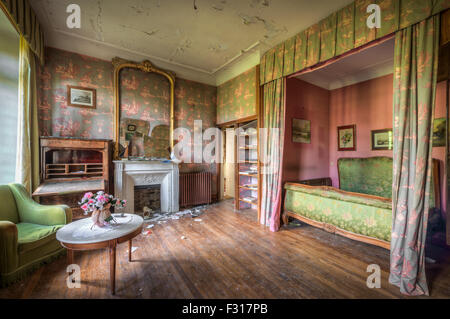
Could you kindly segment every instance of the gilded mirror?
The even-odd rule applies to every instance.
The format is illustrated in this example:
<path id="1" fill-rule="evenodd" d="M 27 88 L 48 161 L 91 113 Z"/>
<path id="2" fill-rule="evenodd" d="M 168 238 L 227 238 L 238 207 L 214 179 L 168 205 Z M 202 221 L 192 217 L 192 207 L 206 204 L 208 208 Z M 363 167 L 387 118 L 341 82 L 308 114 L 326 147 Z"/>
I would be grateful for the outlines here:
<path id="1" fill-rule="evenodd" d="M 112 61 L 114 68 L 114 160 L 127 157 L 140 158 L 170 158 L 170 152 L 173 148 L 174 110 L 174 95 L 175 75 L 170 72 L 156 68 L 147 60 L 140 63 L 133 62 L 115 57 Z M 135 102 L 134 97 L 144 98 L 148 97 L 150 101 L 144 103 L 143 110 L 137 110 L 143 106 Z M 147 77 L 141 77 L 139 73 L 145 73 Z M 127 76 L 126 80 L 121 79 L 121 75 Z M 146 85 L 142 83 L 145 79 Z M 160 114 L 168 114 L 166 116 Z"/>

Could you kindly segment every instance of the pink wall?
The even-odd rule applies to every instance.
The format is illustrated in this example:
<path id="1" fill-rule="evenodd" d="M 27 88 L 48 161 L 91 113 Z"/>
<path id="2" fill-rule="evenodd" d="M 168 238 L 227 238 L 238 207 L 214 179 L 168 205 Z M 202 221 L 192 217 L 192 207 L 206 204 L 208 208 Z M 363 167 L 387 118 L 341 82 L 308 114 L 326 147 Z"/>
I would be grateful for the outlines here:
<path id="1" fill-rule="evenodd" d="M 342 157 L 364 157 L 385 156 L 392 157 L 392 151 L 371 151 L 371 131 L 380 129 L 393 128 L 393 122 L 392 118 L 393 84 L 393 75 L 385 76 L 338 89 L 330 91 L 329 136 L 330 143 L 329 174 L 335 187 L 339 187 L 338 173 L 337 168 L 337 160 Z M 349 151 L 339 152 L 337 144 L 337 126 L 356 124 L 356 151 Z"/>
<path id="2" fill-rule="evenodd" d="M 330 91 L 330 117 L 329 121 L 330 127 L 330 166 L 329 173 L 335 187 L 339 187 L 337 168 L 337 160 L 342 157 L 363 157 L 384 156 L 393 157 L 392 151 L 371 151 L 371 130 L 384 129 L 393 127 L 393 123 L 392 119 L 393 113 L 392 109 L 393 89 L 393 74 L 359 83 L 346 87 Z M 353 152 L 341 152 L 337 151 L 337 127 L 343 125 L 350 125 L 356 123 L 357 146 L 357 150 Z M 439 160 L 440 164 L 441 198 L 441 206 L 445 212 L 446 202 L 446 188 L 444 174 L 445 152 L 445 147 L 435 147 L 432 153 L 433 158 Z M 446 117 L 446 82 L 438 83 L 436 101 L 435 118 Z"/>
<path id="3" fill-rule="evenodd" d="M 334 90 L 329 91 L 294 78 L 287 79 L 286 90 L 286 127 L 283 169 L 283 182 L 331 176 L 334 187 L 339 187 L 337 167 L 337 160 L 342 157 L 354 157 L 393 156 L 392 151 L 371 151 L 371 130 L 393 128 L 392 110 L 393 90 L 393 74 Z M 341 152 L 337 151 L 337 126 L 356 124 L 356 151 Z M 311 120 L 312 140 L 311 144 L 292 143 L 292 118 L 298 118 Z M 445 211 L 447 194 L 444 177 L 445 147 L 438 147 L 433 149 L 433 158 L 440 160 L 441 193 L 442 207 Z M 436 101 L 435 118 L 446 117 L 446 82 L 438 83 Z"/>
<path id="4" fill-rule="evenodd" d="M 441 206 L 444 214 L 446 210 L 447 200 L 447 187 L 444 174 L 445 167 L 446 151 L 445 147 L 434 147 L 432 154 L 433 158 L 438 159 L 440 163 L 440 170 L 441 192 Z M 441 118 L 446 117 L 446 89 L 447 81 L 442 82 L 438 83 L 436 96 L 435 118 Z"/>
<path id="5" fill-rule="evenodd" d="M 286 86 L 286 127 L 283 170 L 283 181 L 296 181 L 317 178 L 328 177 L 329 149 L 329 138 L 328 133 L 329 121 L 329 91 L 297 79 L 296 78 L 287 79 Z M 294 118 L 311 120 L 311 144 L 294 143 L 292 140 L 292 119 Z"/>

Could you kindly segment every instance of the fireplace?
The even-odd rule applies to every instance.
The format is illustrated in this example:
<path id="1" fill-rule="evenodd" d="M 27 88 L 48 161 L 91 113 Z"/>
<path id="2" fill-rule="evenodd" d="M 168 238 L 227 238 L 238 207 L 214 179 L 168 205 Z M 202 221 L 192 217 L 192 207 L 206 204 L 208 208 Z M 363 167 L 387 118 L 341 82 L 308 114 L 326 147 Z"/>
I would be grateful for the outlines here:
<path id="1" fill-rule="evenodd" d="M 161 195 L 160 193 L 161 185 L 146 185 L 134 186 L 134 209 L 136 213 L 144 213 L 144 207 L 150 208 L 152 211 L 159 212 L 161 209 Z"/>
<path id="2" fill-rule="evenodd" d="M 179 211 L 179 174 L 178 165 L 172 162 L 150 161 L 134 161 L 121 160 L 114 161 L 115 171 L 115 177 L 114 184 L 116 197 L 127 200 L 127 206 L 119 212 L 132 213 L 142 213 L 142 203 L 146 199 L 139 200 L 139 193 L 150 195 L 155 198 L 155 189 L 159 188 L 159 204 L 161 213 L 171 213 Z M 136 198 L 136 191 L 138 193 Z"/>

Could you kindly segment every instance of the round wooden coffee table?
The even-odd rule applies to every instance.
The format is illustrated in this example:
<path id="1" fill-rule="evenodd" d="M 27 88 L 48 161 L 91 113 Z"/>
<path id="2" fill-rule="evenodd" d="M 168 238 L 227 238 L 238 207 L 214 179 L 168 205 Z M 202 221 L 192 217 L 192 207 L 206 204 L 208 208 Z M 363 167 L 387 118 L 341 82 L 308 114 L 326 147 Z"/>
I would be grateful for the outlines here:
<path id="1" fill-rule="evenodd" d="M 112 214 L 118 223 L 111 226 L 101 228 L 96 226 L 92 227 L 92 220 L 89 218 L 82 219 L 71 223 L 63 227 L 57 231 L 56 236 L 57 240 L 60 241 L 61 245 L 67 249 L 67 261 L 69 265 L 73 263 L 73 250 L 79 251 L 92 250 L 107 248 L 109 249 L 110 271 L 110 277 L 111 293 L 115 295 L 116 248 L 116 245 L 128 241 L 129 243 L 129 251 L 128 255 L 129 261 L 131 261 L 132 245 L 132 239 L 142 232 L 143 224 L 143 218 L 137 215 L 131 214 L 124 214 L 123 216 L 119 214 Z"/>

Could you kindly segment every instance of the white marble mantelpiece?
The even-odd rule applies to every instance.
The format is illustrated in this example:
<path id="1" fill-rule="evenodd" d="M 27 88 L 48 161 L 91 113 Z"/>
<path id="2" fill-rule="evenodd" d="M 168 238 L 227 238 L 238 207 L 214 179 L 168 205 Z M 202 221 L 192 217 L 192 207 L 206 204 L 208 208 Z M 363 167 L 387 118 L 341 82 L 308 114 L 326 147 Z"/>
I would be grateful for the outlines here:
<path id="1" fill-rule="evenodd" d="M 161 211 L 170 213 L 179 211 L 179 172 L 178 165 L 172 162 L 168 163 L 164 163 L 160 161 L 135 161 L 119 160 L 114 162 L 115 171 L 114 175 L 115 197 L 127 200 L 127 204 L 125 208 L 120 211 L 127 213 L 134 213 L 134 186 L 161 185 Z"/>

